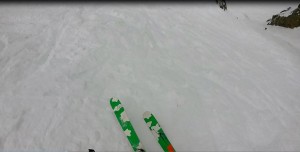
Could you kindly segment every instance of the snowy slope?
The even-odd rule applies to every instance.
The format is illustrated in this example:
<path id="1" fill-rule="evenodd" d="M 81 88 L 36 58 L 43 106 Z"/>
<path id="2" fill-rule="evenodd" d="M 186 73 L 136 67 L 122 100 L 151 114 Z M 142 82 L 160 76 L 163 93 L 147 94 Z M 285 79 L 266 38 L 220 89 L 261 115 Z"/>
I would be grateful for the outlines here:
<path id="1" fill-rule="evenodd" d="M 148 151 L 161 151 L 142 118 L 143 112 L 148 110 L 154 113 L 177 151 L 300 151 L 300 43 L 300 28 L 290 29 L 274 26 L 267 26 L 265 21 L 273 15 L 294 4 L 245 4 L 228 4 L 228 12 L 223 12 L 213 1 L 212 3 L 174 4 L 102 4 L 2 4 L 0 8 L 0 150 L 77 151 L 87 151 L 88 147 L 100 151 L 131 151 L 129 144 L 120 127 L 109 105 L 109 97 L 120 98 L 143 144 Z"/>

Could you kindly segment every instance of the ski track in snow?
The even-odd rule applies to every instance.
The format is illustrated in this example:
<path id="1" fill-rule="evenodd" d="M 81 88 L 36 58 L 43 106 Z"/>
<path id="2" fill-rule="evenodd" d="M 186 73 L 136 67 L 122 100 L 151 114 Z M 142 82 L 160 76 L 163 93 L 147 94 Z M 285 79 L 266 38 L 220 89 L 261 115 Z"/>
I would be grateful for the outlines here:
<path id="1" fill-rule="evenodd" d="M 121 100 L 131 121 L 146 150 L 151 151 L 162 151 L 153 138 L 142 118 L 143 111 L 150 111 L 155 114 L 165 132 L 177 151 L 299 151 L 300 133 L 300 93 L 300 48 L 299 39 L 300 29 L 296 28 L 292 30 L 276 26 L 266 26 L 266 20 L 289 6 L 297 4 L 228 4 L 228 11 L 224 12 L 213 3 L 202 3 L 198 4 L 126 4 L 48 5 L 42 4 L 0 5 L 0 151 L 10 150 L 67 151 L 86 151 L 90 148 L 100 151 L 130 151 L 131 148 L 109 105 L 109 99 L 114 96 Z"/>

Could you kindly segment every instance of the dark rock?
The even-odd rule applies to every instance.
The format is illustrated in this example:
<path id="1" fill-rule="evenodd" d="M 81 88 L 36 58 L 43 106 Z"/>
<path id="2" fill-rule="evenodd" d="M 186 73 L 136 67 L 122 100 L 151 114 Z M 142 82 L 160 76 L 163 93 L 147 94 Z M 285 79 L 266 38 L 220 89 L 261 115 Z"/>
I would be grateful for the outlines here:
<path id="1" fill-rule="evenodd" d="M 280 12 L 281 13 L 288 11 L 292 8 L 290 7 L 287 8 L 287 9 Z"/>
<path id="2" fill-rule="evenodd" d="M 224 0 L 216 0 L 216 2 L 219 6 L 219 7 L 225 11 L 227 10 L 227 8 L 226 1 Z"/>
<path id="3" fill-rule="evenodd" d="M 287 9 L 280 12 L 279 14 L 273 15 L 271 19 L 267 20 L 268 24 L 269 25 L 273 25 L 280 26 L 284 27 L 291 28 L 299 27 L 300 25 L 300 5 L 299 3 L 298 8 L 294 9 L 296 10 L 290 11 L 291 7 L 287 8 Z"/>

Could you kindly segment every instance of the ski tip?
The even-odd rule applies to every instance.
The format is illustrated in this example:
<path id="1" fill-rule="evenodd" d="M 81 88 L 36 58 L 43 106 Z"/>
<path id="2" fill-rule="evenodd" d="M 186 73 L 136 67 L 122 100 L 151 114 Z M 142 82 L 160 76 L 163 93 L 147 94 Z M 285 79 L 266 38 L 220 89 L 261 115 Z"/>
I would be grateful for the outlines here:
<path id="1" fill-rule="evenodd" d="M 146 118 L 150 118 L 151 114 L 151 112 L 147 111 L 146 110 L 143 114 L 143 118 L 145 119 Z"/>
<path id="2" fill-rule="evenodd" d="M 115 102 L 119 101 L 119 99 L 114 97 L 112 97 L 111 99 L 110 97 L 110 102 Z"/>

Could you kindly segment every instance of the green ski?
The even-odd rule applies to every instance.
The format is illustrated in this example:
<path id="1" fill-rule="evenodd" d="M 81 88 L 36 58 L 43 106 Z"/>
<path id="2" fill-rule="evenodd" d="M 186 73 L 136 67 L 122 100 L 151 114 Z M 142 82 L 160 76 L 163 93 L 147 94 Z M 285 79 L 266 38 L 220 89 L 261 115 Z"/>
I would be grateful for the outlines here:
<path id="1" fill-rule="evenodd" d="M 143 115 L 145 121 L 151 132 L 157 140 L 160 145 L 165 152 L 175 152 L 175 150 L 170 142 L 164 132 L 160 126 L 158 122 L 152 113 L 148 111 L 145 111 Z"/>
<path id="2" fill-rule="evenodd" d="M 113 110 L 120 125 L 123 131 L 127 137 L 134 151 L 135 152 L 145 152 L 145 151 L 142 144 L 141 143 L 132 125 L 126 113 L 124 108 L 121 103 L 120 100 L 115 98 L 111 98 L 110 100 L 110 104 Z"/>

